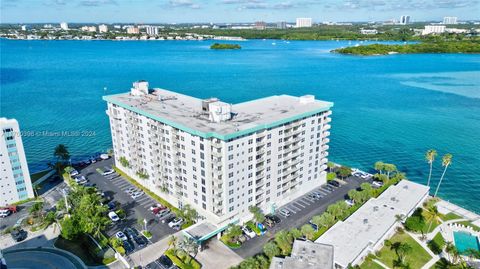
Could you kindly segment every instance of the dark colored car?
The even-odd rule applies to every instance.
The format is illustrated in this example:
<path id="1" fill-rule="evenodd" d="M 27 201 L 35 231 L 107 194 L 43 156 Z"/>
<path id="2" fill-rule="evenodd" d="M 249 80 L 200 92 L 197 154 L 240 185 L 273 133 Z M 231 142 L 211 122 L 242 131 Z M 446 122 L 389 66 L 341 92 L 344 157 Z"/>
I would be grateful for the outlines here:
<path id="1" fill-rule="evenodd" d="M 177 217 L 174 215 L 170 216 L 169 217 L 162 220 L 162 223 L 169 223 L 175 219 Z"/>
<path id="2" fill-rule="evenodd" d="M 130 228 L 126 228 L 124 231 L 126 235 L 140 247 L 142 247 L 148 244 L 148 242 L 146 238 L 142 235 L 139 234 L 137 230 Z"/>
<path id="3" fill-rule="evenodd" d="M 27 232 L 22 229 L 16 229 L 11 232 L 12 239 L 13 238 L 16 242 L 20 242 L 26 239 L 27 237 Z"/>
<path id="4" fill-rule="evenodd" d="M 335 190 L 334 189 L 332 186 L 328 185 L 325 185 L 321 187 L 325 189 L 331 191 Z"/>
<path id="5" fill-rule="evenodd" d="M 270 214 L 265 215 L 266 218 L 272 221 L 276 224 L 280 223 L 281 221 L 281 220 L 278 216 Z"/>
<path id="6" fill-rule="evenodd" d="M 173 261 L 172 263 L 171 259 L 164 255 L 162 255 L 158 260 L 157 258 L 157 263 L 163 268 L 168 269 L 173 265 Z"/>
<path id="7" fill-rule="evenodd" d="M 107 205 L 109 210 L 114 210 L 116 207 L 116 202 L 114 201 L 110 201 Z"/>
<path id="8" fill-rule="evenodd" d="M 328 184 L 329 184 L 336 187 L 340 187 L 340 183 L 338 181 L 334 180 L 330 180 L 329 182 L 328 180 Z"/>
<path id="9" fill-rule="evenodd" d="M 129 241 L 123 241 L 123 246 L 125 250 L 125 251 L 127 254 L 132 252 L 134 249 L 133 243 L 132 245 Z"/>

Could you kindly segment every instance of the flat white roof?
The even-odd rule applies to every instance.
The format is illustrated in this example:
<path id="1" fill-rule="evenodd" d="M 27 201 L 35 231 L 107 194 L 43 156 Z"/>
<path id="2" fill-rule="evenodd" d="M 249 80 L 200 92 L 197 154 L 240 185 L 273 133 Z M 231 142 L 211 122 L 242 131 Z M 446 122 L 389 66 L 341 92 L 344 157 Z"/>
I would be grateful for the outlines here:
<path id="1" fill-rule="evenodd" d="M 163 89 L 155 88 L 151 93 L 141 96 L 134 96 L 128 93 L 105 96 L 102 98 L 106 101 L 112 103 L 191 133 L 205 137 L 213 136 L 222 139 L 228 139 L 251 132 L 280 125 L 286 122 L 292 121 L 321 112 L 329 110 L 333 105 L 333 103 L 324 101 L 314 100 L 308 103 L 300 102 L 302 97 L 297 97 L 285 95 L 272 96 L 232 105 L 233 119 L 217 123 L 209 121 L 202 109 L 202 99 Z"/>
<path id="2" fill-rule="evenodd" d="M 334 268 L 333 262 L 334 252 L 333 246 L 329 245 L 321 244 L 308 241 L 295 240 L 292 247 L 291 256 L 283 258 L 274 257 L 269 268 L 272 269 L 332 269 Z"/>
<path id="3" fill-rule="evenodd" d="M 429 187 L 406 180 L 402 180 L 396 185 L 390 187 L 382 193 L 379 197 L 370 199 L 359 209 L 343 222 L 338 222 L 319 238 L 315 242 L 334 246 L 335 260 L 336 264 L 346 267 L 352 262 L 366 249 L 375 245 L 392 227 L 396 221 L 396 215 L 409 215 L 425 197 L 428 193 Z"/>

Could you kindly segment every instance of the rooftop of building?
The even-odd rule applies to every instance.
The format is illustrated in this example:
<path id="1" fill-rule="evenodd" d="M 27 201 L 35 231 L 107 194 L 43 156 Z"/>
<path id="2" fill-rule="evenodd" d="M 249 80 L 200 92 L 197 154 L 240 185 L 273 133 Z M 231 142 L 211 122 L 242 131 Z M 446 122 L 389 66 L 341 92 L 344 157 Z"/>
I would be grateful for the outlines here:
<path id="1" fill-rule="evenodd" d="M 296 97 L 287 95 L 272 96 L 232 105 L 221 102 L 217 102 L 226 105 L 231 109 L 231 119 L 218 122 L 211 121 L 202 108 L 205 101 L 219 101 L 212 98 L 205 100 L 163 89 L 156 88 L 149 90 L 148 94 L 139 95 L 128 93 L 104 96 L 103 99 L 109 102 L 133 111 L 182 130 L 205 138 L 214 137 L 225 140 L 264 129 L 275 127 L 288 122 L 329 110 L 334 104 L 330 102 L 315 100 L 313 96 Z"/>
<path id="2" fill-rule="evenodd" d="M 376 244 L 390 229 L 396 222 L 396 215 L 402 215 L 406 216 L 411 213 L 428 193 L 429 187 L 406 180 L 402 180 L 396 185 L 390 187 L 386 190 L 377 198 L 373 198 L 368 201 L 353 214 L 343 222 L 338 222 L 317 240 L 315 242 L 334 246 L 335 256 L 335 263 L 345 267 L 356 259 L 361 254 L 363 250 Z"/>
<path id="3" fill-rule="evenodd" d="M 334 269 L 334 250 L 333 246 L 307 241 L 295 240 L 292 247 L 291 256 L 283 258 L 279 258 L 277 257 L 273 258 L 269 269 L 315 269 L 319 268 L 326 269 Z"/>

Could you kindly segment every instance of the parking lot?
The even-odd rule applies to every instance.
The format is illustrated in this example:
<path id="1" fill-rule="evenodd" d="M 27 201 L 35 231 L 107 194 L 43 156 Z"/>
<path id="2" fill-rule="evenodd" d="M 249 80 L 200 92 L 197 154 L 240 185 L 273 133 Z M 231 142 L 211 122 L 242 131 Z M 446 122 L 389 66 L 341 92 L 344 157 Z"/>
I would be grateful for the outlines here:
<path id="1" fill-rule="evenodd" d="M 366 182 L 370 182 L 370 180 L 362 179 L 358 177 L 351 176 L 345 180 L 345 184 L 342 184 L 338 187 L 333 187 L 326 189 L 329 187 L 322 186 L 314 190 L 323 196 L 319 199 L 313 199 L 306 194 L 287 204 L 277 209 L 277 212 L 284 208 L 291 212 L 291 216 L 287 217 L 277 213 L 276 214 L 281 220 L 281 222 L 273 227 L 268 229 L 265 235 L 261 236 L 257 236 L 244 242 L 240 248 L 234 250 L 237 254 L 243 258 L 247 258 L 263 251 L 263 245 L 273 238 L 274 238 L 275 233 L 283 229 L 287 230 L 296 227 L 300 227 L 308 222 L 312 217 L 323 213 L 329 205 L 334 203 L 339 200 L 344 200 L 349 190 L 359 188 L 360 184 Z"/>
<path id="2" fill-rule="evenodd" d="M 119 204 L 119 208 L 122 208 L 126 212 L 126 217 L 120 221 L 113 224 L 106 232 L 108 236 L 114 236 L 116 232 L 123 231 L 127 228 L 132 228 L 135 230 L 140 231 L 144 229 L 144 220 L 147 220 L 147 230 L 153 235 L 149 240 L 150 243 L 155 242 L 176 232 L 175 230 L 169 227 L 167 223 L 162 223 L 161 220 L 155 217 L 150 210 L 150 206 L 159 203 L 145 193 L 134 200 L 126 191 L 131 188 L 138 189 L 121 176 L 115 173 L 110 175 L 104 176 L 96 170 L 99 169 L 106 171 L 112 167 L 112 159 L 108 159 L 91 164 L 83 169 L 79 169 L 80 174 L 86 177 L 90 183 L 94 185 L 101 191 L 105 193 L 105 197 L 109 197 Z M 139 247 L 135 242 L 134 247 L 136 251 Z"/>

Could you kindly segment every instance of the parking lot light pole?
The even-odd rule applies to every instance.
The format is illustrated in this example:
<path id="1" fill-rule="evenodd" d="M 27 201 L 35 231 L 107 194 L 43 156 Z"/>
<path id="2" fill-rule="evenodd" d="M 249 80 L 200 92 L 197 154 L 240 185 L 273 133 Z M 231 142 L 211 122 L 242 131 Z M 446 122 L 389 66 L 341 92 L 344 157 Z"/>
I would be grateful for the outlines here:
<path id="1" fill-rule="evenodd" d="M 143 230 L 147 231 L 147 221 L 145 217 L 143 221 L 145 226 L 144 227 L 145 229 Z"/>

